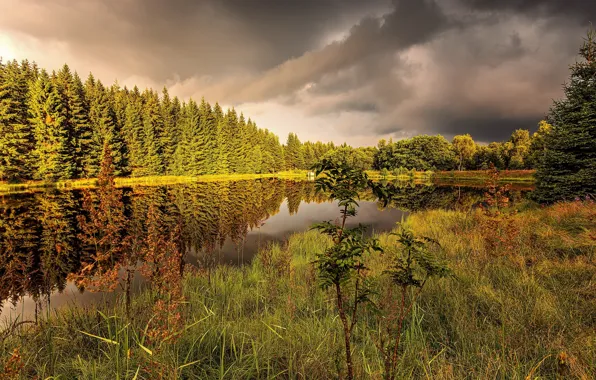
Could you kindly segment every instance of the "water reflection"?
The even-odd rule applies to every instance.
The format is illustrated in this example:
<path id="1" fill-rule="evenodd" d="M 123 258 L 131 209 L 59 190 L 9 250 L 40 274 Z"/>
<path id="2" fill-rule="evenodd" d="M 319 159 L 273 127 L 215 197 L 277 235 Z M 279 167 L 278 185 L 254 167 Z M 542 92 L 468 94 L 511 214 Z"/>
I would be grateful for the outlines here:
<path id="1" fill-rule="evenodd" d="M 133 261 L 153 245 L 148 243 L 177 231 L 175 245 L 182 255 L 182 262 L 207 267 L 223 262 L 238 264 L 249 261 L 257 250 L 272 241 L 282 241 L 293 232 L 307 230 L 313 222 L 337 218 L 338 214 L 336 205 L 328 201 L 325 195 L 315 193 L 314 182 L 271 179 L 239 181 L 195 183 L 180 185 L 150 187 L 144 186 L 122 189 L 121 196 L 125 225 L 101 244 L 108 244 L 128 253 L 128 259 Z M 54 191 L 0 197 L 0 305 L 3 317 L 25 297 L 25 301 L 15 308 L 30 310 L 42 300 L 56 305 L 75 298 L 86 300 L 96 299 L 98 295 L 78 296 L 83 285 L 77 287 L 66 279 L 84 271 L 95 253 L 99 239 L 107 234 L 101 223 L 97 224 L 97 235 L 87 229 L 93 225 L 82 191 Z M 374 232 L 390 230 L 403 217 L 404 212 L 433 208 L 462 208 L 471 207 L 482 199 L 484 189 L 394 182 L 391 208 L 382 210 L 370 194 L 363 194 L 358 217 L 350 222 L 368 224 Z M 511 196 L 515 199 L 523 196 L 523 191 L 512 191 Z M 107 220 L 112 218 L 110 206 L 105 211 Z M 118 267 L 121 271 L 131 267 L 131 263 Z M 123 261 L 124 254 L 109 256 Z M 98 198 L 97 190 L 87 196 Z"/>

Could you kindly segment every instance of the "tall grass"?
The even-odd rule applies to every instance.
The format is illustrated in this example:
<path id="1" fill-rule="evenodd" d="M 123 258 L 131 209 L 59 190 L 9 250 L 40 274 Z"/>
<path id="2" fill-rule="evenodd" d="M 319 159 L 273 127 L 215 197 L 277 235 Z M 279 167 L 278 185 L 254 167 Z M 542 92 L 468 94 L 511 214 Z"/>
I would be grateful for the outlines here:
<path id="1" fill-rule="evenodd" d="M 417 233 L 436 239 L 443 248 L 438 253 L 448 259 L 457 279 L 432 282 L 427 284 L 404 327 L 397 378 L 448 379 L 590 379 L 596 377 L 596 209 L 591 202 L 572 202 L 541 209 L 529 205 L 510 217 L 512 249 L 505 245 L 491 249 L 482 225 L 486 218 L 481 212 L 431 211 L 411 214 L 405 223 Z M 332 293 L 320 290 L 312 262 L 315 253 L 324 250 L 331 241 L 313 231 L 294 235 L 283 245 L 273 245 L 261 251 L 250 265 L 240 267 L 220 266 L 211 273 L 210 279 L 199 270 L 187 271 L 183 289 L 186 300 L 180 337 L 172 342 L 148 342 L 143 338 L 151 318 L 152 293 L 144 292 L 133 299 L 131 318 L 127 320 L 123 302 L 86 307 L 72 306 L 43 317 L 37 325 L 21 325 L 0 342 L 0 371 L 18 347 L 23 368 L 17 378 L 147 379 L 160 378 L 217 379 L 319 379 L 336 378 L 343 370 L 343 338 Z M 354 368 L 356 378 L 381 378 L 383 361 L 376 347 L 378 315 L 365 309 L 354 332 Z M 388 280 L 383 271 L 396 244 L 395 237 L 384 233 L 378 237 L 387 249 L 384 255 L 371 255 L 368 263 L 371 285 L 380 295 L 388 287 Z"/>

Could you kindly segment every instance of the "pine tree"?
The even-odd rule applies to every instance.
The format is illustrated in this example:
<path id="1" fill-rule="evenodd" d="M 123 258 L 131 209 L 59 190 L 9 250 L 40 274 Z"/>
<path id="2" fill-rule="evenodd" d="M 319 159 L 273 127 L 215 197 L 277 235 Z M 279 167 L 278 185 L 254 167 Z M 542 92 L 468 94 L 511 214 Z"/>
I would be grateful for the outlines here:
<path id="1" fill-rule="evenodd" d="M 564 87 L 565 99 L 555 102 L 551 109 L 547 120 L 552 126 L 552 130 L 545 138 L 546 149 L 537 166 L 536 178 L 537 182 L 536 198 L 543 202 L 551 202 L 596 193 L 596 31 L 590 30 L 584 43 L 579 52 L 582 59 L 570 67 L 571 75 L 570 82 Z"/>
<path id="2" fill-rule="evenodd" d="M 75 168 L 70 141 L 70 135 L 67 124 L 62 100 L 57 87 L 45 71 L 42 71 L 31 92 L 29 102 L 31 121 L 34 127 L 34 134 L 36 142 L 33 156 L 36 164 L 34 178 L 39 179 L 53 181 L 60 179 L 72 178 L 75 172 Z"/>
<path id="3" fill-rule="evenodd" d="M 27 112 L 26 101 L 28 90 L 26 73 L 14 61 L 0 66 L 0 180 L 12 181 L 26 179 L 31 177 L 31 170 L 30 153 L 33 148 L 33 137 L 32 130 L 27 120 Z"/>

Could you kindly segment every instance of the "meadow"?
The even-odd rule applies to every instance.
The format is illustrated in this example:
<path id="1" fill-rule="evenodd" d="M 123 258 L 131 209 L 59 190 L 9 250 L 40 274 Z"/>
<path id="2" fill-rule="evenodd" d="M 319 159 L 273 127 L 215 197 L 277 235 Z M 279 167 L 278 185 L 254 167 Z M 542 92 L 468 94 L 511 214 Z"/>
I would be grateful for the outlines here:
<path id="1" fill-rule="evenodd" d="M 345 373 L 342 332 L 332 291 L 321 291 L 313 262 L 315 254 L 330 246 L 331 240 L 315 231 L 292 235 L 285 244 L 274 244 L 260 251 L 252 263 L 244 266 L 219 266 L 208 271 L 188 267 L 180 284 L 180 297 L 167 299 L 166 319 L 155 311 L 156 287 L 134 297 L 127 314 L 124 300 L 87 307 L 74 306 L 38 316 L 37 323 L 7 322 L 0 330 L 0 370 L 15 379 L 130 379 L 179 378 L 194 379 L 337 378 Z M 454 275 L 426 283 L 405 321 L 396 378 L 459 379 L 593 379 L 596 375 L 596 205 L 588 199 L 542 207 L 527 201 L 493 214 L 479 210 L 434 210 L 411 213 L 403 224 L 418 236 L 427 236 L 441 244 L 431 249 L 450 266 Z M 384 333 L 380 327 L 391 315 L 391 308 L 381 307 L 396 297 L 385 271 L 401 249 L 394 235 L 377 235 L 384 252 L 366 257 L 371 305 L 361 308 L 352 343 L 355 378 L 383 379 L 383 359 L 378 348 Z"/>

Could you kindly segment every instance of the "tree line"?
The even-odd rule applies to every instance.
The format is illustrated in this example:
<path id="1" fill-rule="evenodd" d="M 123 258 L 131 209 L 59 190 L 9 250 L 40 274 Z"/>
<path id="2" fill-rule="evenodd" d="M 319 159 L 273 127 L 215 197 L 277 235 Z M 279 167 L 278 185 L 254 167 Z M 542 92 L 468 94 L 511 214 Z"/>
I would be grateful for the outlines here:
<path id="1" fill-rule="evenodd" d="M 217 103 L 213 106 L 203 99 L 199 103 L 194 100 L 182 101 L 169 95 L 165 87 L 160 95 L 152 89 L 140 91 L 136 86 L 132 89 L 121 88 L 117 83 L 107 88 L 90 73 L 85 82 L 65 64 L 60 71 L 50 73 L 27 61 L 0 63 L 0 180 L 13 181 L 36 179 L 52 181 L 64 179 L 96 177 L 102 160 L 103 144 L 107 143 L 112 153 L 116 176 L 187 175 L 276 172 L 284 169 L 283 148 L 276 135 L 265 129 L 258 128 L 255 122 L 232 109 L 224 111 Z"/>

